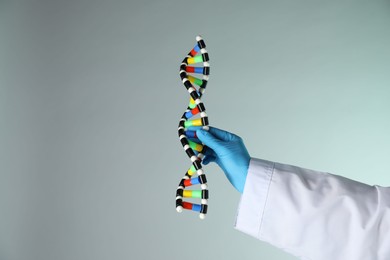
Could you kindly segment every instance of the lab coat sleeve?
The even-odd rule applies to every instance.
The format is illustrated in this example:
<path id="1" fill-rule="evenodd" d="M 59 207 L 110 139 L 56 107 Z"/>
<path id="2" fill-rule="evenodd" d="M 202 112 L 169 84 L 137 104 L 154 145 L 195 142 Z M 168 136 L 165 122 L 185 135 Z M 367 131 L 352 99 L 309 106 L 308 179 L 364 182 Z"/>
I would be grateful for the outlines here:
<path id="1" fill-rule="evenodd" d="M 301 168 L 293 166 L 251 158 L 245 186 L 238 209 L 235 228 L 245 233 L 282 249 L 302 259 L 309 260 L 390 260 L 390 189 L 378 186 L 371 186 L 335 175 Z"/>

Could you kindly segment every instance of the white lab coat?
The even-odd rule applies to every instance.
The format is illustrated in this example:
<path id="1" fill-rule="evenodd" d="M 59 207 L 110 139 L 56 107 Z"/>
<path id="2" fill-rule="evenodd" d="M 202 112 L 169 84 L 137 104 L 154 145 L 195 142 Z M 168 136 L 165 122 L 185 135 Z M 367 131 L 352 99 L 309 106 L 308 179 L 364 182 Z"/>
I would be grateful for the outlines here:
<path id="1" fill-rule="evenodd" d="M 235 228 L 245 233 L 282 249 L 304 260 L 390 260 L 390 189 L 378 186 L 371 186 L 338 176 L 326 173 L 314 171 L 293 166 L 252 158 L 250 164 L 244 190 L 239 205 Z"/>

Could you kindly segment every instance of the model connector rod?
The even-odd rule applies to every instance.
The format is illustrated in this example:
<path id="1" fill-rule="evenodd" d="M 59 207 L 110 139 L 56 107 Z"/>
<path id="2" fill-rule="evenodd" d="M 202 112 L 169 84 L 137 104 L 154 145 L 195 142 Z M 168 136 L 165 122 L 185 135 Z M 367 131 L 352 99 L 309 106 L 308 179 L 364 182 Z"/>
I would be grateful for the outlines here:
<path id="1" fill-rule="evenodd" d="M 191 165 L 180 182 L 176 192 L 176 211 L 181 212 L 185 209 L 195 211 L 200 213 L 199 217 L 204 220 L 208 207 L 207 203 L 208 197 L 207 180 L 201 164 L 206 146 L 197 138 L 196 133 L 191 127 L 201 127 L 206 130 L 208 130 L 209 121 L 206 113 L 206 109 L 201 99 L 206 87 L 209 77 L 210 70 L 209 57 L 204 41 L 201 36 L 196 36 L 197 43 L 184 59 L 180 66 L 180 77 L 190 96 L 190 101 L 186 110 L 180 120 L 178 128 L 178 133 L 180 141 L 186 153 L 191 161 Z M 183 201 L 183 198 L 191 198 L 200 199 L 202 203 L 198 204 Z M 195 185 L 200 185 L 201 190 L 186 190 L 186 188 Z M 197 66 L 187 66 L 190 64 Z"/>

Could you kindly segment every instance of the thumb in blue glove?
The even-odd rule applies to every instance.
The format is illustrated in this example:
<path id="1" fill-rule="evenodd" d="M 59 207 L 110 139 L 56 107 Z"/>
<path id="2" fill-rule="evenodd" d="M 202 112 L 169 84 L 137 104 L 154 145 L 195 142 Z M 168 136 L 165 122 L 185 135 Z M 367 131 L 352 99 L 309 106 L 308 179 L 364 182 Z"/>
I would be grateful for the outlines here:
<path id="1" fill-rule="evenodd" d="M 246 178 L 248 171 L 250 156 L 243 142 L 242 138 L 236 135 L 220 129 L 212 127 L 209 127 L 209 131 L 201 129 L 196 131 L 197 136 L 207 147 L 203 161 L 205 165 L 211 162 L 216 162 L 223 171 L 230 182 L 240 193 L 243 193 Z"/>

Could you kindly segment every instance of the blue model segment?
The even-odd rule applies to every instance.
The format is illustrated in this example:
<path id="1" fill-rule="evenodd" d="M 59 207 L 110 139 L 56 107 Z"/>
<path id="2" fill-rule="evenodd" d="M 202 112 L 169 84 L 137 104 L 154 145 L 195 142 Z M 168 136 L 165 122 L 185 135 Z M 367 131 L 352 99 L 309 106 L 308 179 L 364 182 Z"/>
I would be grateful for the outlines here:
<path id="1" fill-rule="evenodd" d="M 197 211 L 200 212 L 201 210 L 201 205 L 197 204 L 193 204 L 192 209 L 193 211 Z"/>
<path id="2" fill-rule="evenodd" d="M 189 111 L 185 113 L 185 117 L 188 119 L 192 117 L 194 115 L 190 112 L 192 111 Z"/>
<path id="3" fill-rule="evenodd" d="M 193 48 L 195 52 L 199 52 L 200 50 L 200 48 L 198 44 L 196 44 L 194 48 Z"/>
<path id="4" fill-rule="evenodd" d="M 191 184 L 193 185 L 200 184 L 200 182 L 199 177 L 194 177 L 196 178 L 191 178 Z"/>
<path id="5" fill-rule="evenodd" d="M 203 74 L 203 67 L 194 67 L 194 73 L 201 74 Z"/>

